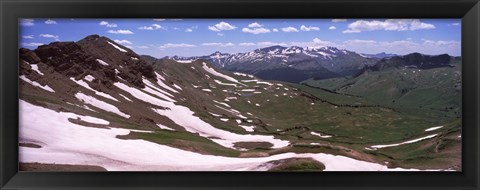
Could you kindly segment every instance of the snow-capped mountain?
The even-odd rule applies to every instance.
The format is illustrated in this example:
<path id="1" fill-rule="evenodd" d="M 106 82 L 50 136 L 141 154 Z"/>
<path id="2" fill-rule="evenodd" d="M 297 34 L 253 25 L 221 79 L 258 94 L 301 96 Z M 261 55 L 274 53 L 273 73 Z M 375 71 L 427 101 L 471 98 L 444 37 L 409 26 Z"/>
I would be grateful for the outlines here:
<path id="1" fill-rule="evenodd" d="M 219 68 L 230 71 L 238 71 L 253 74 L 261 78 L 268 79 L 292 82 L 298 82 L 310 78 L 327 78 L 350 75 L 357 72 L 366 66 L 374 64 L 379 59 L 363 56 L 355 52 L 350 51 L 333 47 L 329 47 L 313 48 L 309 47 L 305 48 L 297 46 L 286 47 L 280 46 L 271 46 L 244 53 L 231 54 L 218 52 L 206 56 L 188 57 L 181 57 L 175 56 L 169 58 L 179 61 L 183 61 L 201 59 L 207 60 Z"/>

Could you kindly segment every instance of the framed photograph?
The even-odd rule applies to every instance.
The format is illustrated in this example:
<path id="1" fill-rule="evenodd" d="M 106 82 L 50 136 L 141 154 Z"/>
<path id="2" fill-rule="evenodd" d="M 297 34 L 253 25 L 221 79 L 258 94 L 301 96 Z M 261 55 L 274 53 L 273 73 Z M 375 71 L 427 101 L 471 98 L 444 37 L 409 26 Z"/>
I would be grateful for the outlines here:
<path id="1" fill-rule="evenodd" d="M 397 1 L 284 1 L 276 0 L 254 1 L 213 0 L 191 1 L 137 1 L 130 0 L 6 1 L 0 3 L 1 20 L 0 109 L 1 136 L 0 189 L 148 189 L 153 188 L 190 189 L 359 189 L 479 189 L 479 44 L 480 5 L 477 0 Z"/>

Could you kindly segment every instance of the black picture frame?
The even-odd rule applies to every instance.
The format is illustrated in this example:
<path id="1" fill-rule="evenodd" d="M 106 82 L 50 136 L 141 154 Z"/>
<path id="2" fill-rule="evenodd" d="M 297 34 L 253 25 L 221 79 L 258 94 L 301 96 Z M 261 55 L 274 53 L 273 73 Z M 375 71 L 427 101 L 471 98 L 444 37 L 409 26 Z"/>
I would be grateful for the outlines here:
<path id="1" fill-rule="evenodd" d="M 196 0 L 138 0 L 0 0 L 0 26 L 1 30 L 0 43 L 0 97 L 0 189 L 7 189 L 222 189 L 437 189 L 453 189 L 472 190 L 480 188 L 479 168 L 480 150 L 479 110 L 480 52 L 480 4 L 478 0 L 304 0 L 297 1 L 291 0 Z M 288 173 L 250 172 L 67 172 L 18 172 L 18 18 L 46 18 L 462 18 L 463 97 L 462 172 L 324 172 Z"/>

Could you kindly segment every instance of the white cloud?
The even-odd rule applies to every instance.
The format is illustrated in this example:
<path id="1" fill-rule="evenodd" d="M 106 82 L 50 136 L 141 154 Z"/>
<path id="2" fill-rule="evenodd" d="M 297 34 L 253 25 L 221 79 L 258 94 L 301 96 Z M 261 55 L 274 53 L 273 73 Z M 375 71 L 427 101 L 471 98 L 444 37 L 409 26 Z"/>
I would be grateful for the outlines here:
<path id="1" fill-rule="evenodd" d="M 208 26 L 208 28 L 209 30 L 218 32 L 224 30 L 234 30 L 236 27 L 226 22 L 222 22 L 224 21 L 218 23 L 213 26 Z"/>
<path id="2" fill-rule="evenodd" d="M 449 26 L 458 26 L 462 25 L 458 22 L 457 23 L 453 23 L 447 25 Z"/>
<path id="3" fill-rule="evenodd" d="M 224 36 L 224 34 L 222 33 L 217 33 L 218 36 Z"/>
<path id="4" fill-rule="evenodd" d="M 205 46 L 218 46 L 223 47 L 234 46 L 234 44 L 230 42 L 228 43 L 219 43 L 213 42 L 211 43 L 203 43 L 200 45 Z"/>
<path id="5" fill-rule="evenodd" d="M 263 26 L 256 22 L 253 23 L 249 24 L 248 27 L 253 28 L 261 27 Z"/>
<path id="6" fill-rule="evenodd" d="M 21 19 L 20 24 L 20 25 L 25 26 L 32 26 L 36 25 L 34 23 L 34 19 Z"/>
<path id="7" fill-rule="evenodd" d="M 335 26 L 331 26 L 330 25 L 329 30 L 335 30 L 337 28 Z"/>
<path id="8" fill-rule="evenodd" d="M 218 32 L 221 31 L 214 26 L 208 26 L 208 28 L 209 30 Z"/>
<path id="9" fill-rule="evenodd" d="M 264 28 L 263 25 L 260 24 L 256 22 L 252 23 L 247 26 L 250 28 L 242 28 L 242 32 L 254 34 L 260 34 L 267 33 L 271 32 L 270 29 Z"/>
<path id="10" fill-rule="evenodd" d="M 280 31 L 276 28 L 273 28 L 272 30 L 273 32 L 277 32 Z"/>
<path id="11" fill-rule="evenodd" d="M 34 39 L 34 36 L 32 35 L 24 35 L 26 36 L 22 36 L 22 38 L 27 39 Z"/>
<path id="12" fill-rule="evenodd" d="M 249 42 L 243 42 L 245 43 L 240 43 L 237 45 L 242 46 L 254 46 L 257 44 Z"/>
<path id="13" fill-rule="evenodd" d="M 133 43 L 127 40 L 114 40 L 116 43 L 121 44 L 130 44 L 130 45 Z"/>
<path id="14" fill-rule="evenodd" d="M 155 21 L 165 21 L 167 19 L 152 19 Z"/>
<path id="15" fill-rule="evenodd" d="M 295 28 L 290 26 L 291 27 L 288 27 L 282 28 L 282 31 L 285 32 L 299 32 L 299 30 Z"/>
<path id="16" fill-rule="evenodd" d="M 324 41 L 318 38 L 314 38 L 312 41 L 300 42 L 289 42 L 288 45 L 290 46 L 294 46 L 307 47 L 318 48 L 327 46 L 331 46 L 338 47 L 339 45 L 333 42 L 329 41 Z"/>
<path id="17" fill-rule="evenodd" d="M 185 32 L 193 32 L 193 29 L 189 28 L 185 29 Z"/>
<path id="18" fill-rule="evenodd" d="M 318 38 L 315 38 L 312 40 L 314 45 L 311 47 L 317 47 L 332 46 L 339 46 L 337 45 L 336 44 L 336 43 L 329 41 L 324 41 Z"/>
<path id="19" fill-rule="evenodd" d="M 150 47 L 146 46 L 136 46 L 137 48 L 142 49 L 148 49 Z"/>
<path id="20" fill-rule="evenodd" d="M 153 24 L 150 26 L 144 26 L 137 28 L 140 30 L 157 30 L 162 28 L 162 26 L 157 24 Z"/>
<path id="21" fill-rule="evenodd" d="M 58 35 L 46 34 L 41 34 L 38 36 L 45 38 L 52 38 L 56 40 L 60 39 L 59 38 L 59 36 Z"/>
<path id="22" fill-rule="evenodd" d="M 346 19 L 332 19 L 332 22 L 345 22 L 348 20 Z"/>
<path id="23" fill-rule="evenodd" d="M 106 21 L 101 21 L 99 24 L 99 25 L 109 27 L 117 27 L 117 24 L 113 23 L 110 23 Z"/>
<path id="24" fill-rule="evenodd" d="M 376 44 L 377 42 L 373 40 L 360 40 L 356 39 L 354 40 L 350 40 L 344 41 L 345 44 L 349 46 L 362 45 L 369 45 Z"/>
<path id="25" fill-rule="evenodd" d="M 446 41 L 438 40 L 440 41 L 427 40 L 423 40 L 423 41 L 422 45 L 429 46 L 446 46 L 453 47 L 457 46 L 455 47 L 460 47 L 461 43 L 457 41 L 452 40 Z"/>
<path id="26" fill-rule="evenodd" d="M 117 34 L 133 34 L 133 32 L 129 30 L 123 30 L 119 29 L 121 30 L 109 30 L 108 33 Z"/>
<path id="27" fill-rule="evenodd" d="M 23 46 L 31 47 L 35 47 L 40 46 L 45 44 L 41 43 L 37 43 L 33 42 L 31 43 L 22 43 Z"/>
<path id="28" fill-rule="evenodd" d="M 168 43 L 160 46 L 159 47 L 160 49 L 175 48 L 187 48 L 196 47 L 196 45 L 190 44 L 181 43 L 179 44 Z"/>
<path id="29" fill-rule="evenodd" d="M 435 26 L 432 24 L 424 23 L 419 20 L 416 19 L 412 21 L 410 25 L 410 30 L 414 31 L 414 30 L 431 29 L 435 29 Z"/>
<path id="30" fill-rule="evenodd" d="M 300 30 L 305 31 L 318 31 L 319 29 L 319 27 L 310 26 L 308 27 L 304 25 L 303 24 L 300 28 Z"/>
<path id="31" fill-rule="evenodd" d="M 287 46 L 287 43 L 281 42 L 259 42 L 255 45 L 262 47 L 275 46 L 273 45 Z"/>
<path id="32" fill-rule="evenodd" d="M 384 21 L 374 20 L 370 21 L 364 20 L 358 20 L 348 25 L 348 29 L 342 32 L 345 33 L 358 33 L 364 31 L 384 30 L 387 31 L 405 31 L 409 30 L 413 31 L 415 30 L 430 29 L 434 29 L 435 27 L 434 25 L 422 22 L 418 19 L 388 19 Z"/>
<path id="33" fill-rule="evenodd" d="M 46 24 L 57 24 L 57 22 L 53 20 L 49 19 L 44 22 Z"/>
<path id="34" fill-rule="evenodd" d="M 270 31 L 270 30 L 265 28 L 259 27 L 261 28 L 243 28 L 242 31 L 243 32 L 247 33 L 256 34 L 269 33 Z"/>

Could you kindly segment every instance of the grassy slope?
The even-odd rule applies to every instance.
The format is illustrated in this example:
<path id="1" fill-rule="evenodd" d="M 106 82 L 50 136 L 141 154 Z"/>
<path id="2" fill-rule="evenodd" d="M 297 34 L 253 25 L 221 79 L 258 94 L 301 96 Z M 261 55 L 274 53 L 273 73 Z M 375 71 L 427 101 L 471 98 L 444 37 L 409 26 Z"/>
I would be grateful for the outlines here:
<path id="1" fill-rule="evenodd" d="M 421 114 L 414 114 L 395 111 L 379 107 L 358 108 L 337 106 L 306 97 L 301 94 L 312 94 L 324 100 L 338 104 L 354 104 L 358 102 L 365 104 L 379 104 L 387 101 L 364 98 L 366 93 L 359 88 L 352 88 L 339 91 L 350 94 L 358 94 L 363 97 L 338 94 L 304 86 L 284 83 L 280 86 L 275 81 L 273 86 L 251 82 L 241 82 L 247 86 L 241 87 L 235 87 L 216 84 L 213 79 L 228 83 L 232 82 L 213 77 L 203 70 L 200 63 L 182 64 L 167 61 L 155 65 L 157 71 L 164 74 L 176 84 L 182 85 L 181 98 L 177 103 L 188 107 L 203 120 L 218 128 L 241 134 L 249 134 L 244 129 L 238 126 L 237 119 L 244 125 L 255 125 L 255 130 L 252 134 L 274 135 L 278 138 L 291 140 L 293 146 L 278 150 L 270 150 L 264 147 L 253 148 L 246 153 L 262 152 L 270 154 L 276 154 L 284 152 L 322 152 L 339 155 L 343 155 L 365 160 L 381 162 L 388 161 L 402 167 L 441 167 L 448 163 L 455 163 L 459 159 L 455 157 L 459 144 L 455 138 L 448 140 L 446 136 L 403 146 L 381 149 L 375 153 L 365 151 L 365 147 L 376 144 L 386 144 L 424 136 L 424 130 L 431 127 L 447 123 L 446 121 L 431 119 Z M 119 138 L 130 138 L 147 140 L 157 143 L 205 154 L 228 156 L 240 156 L 243 152 L 222 147 L 208 139 L 185 131 L 168 131 L 146 126 L 131 120 L 127 120 L 114 114 L 103 112 L 96 113 L 67 104 L 58 97 L 45 96 L 38 90 L 24 89 L 22 99 L 48 105 L 54 108 L 83 113 L 111 121 L 112 125 L 124 128 L 150 130 L 154 133 L 134 133 Z M 227 103 L 233 108 L 241 112 L 245 119 L 218 108 L 213 100 Z M 461 125 L 453 125 L 438 131 L 448 134 L 459 133 Z M 436 148 L 437 153 L 432 155 L 430 151 L 433 147 L 428 145 L 436 142 L 442 142 L 445 148 L 440 150 Z M 247 94 L 240 89 L 254 89 L 263 93 L 246 96 L 238 96 L 238 93 Z M 411 91 L 398 100 L 412 103 L 408 97 L 420 92 Z M 322 138 L 309 134 L 313 132 L 334 136 L 330 138 Z M 369 83 L 373 79 L 367 78 L 355 84 L 361 85 Z M 239 80 L 248 80 L 252 78 L 232 75 Z M 237 100 L 224 101 L 226 97 L 237 96 Z M 312 146 L 308 143 L 321 143 L 321 146 Z M 209 112 L 222 115 L 220 118 L 210 114 Z M 200 89 L 212 89 L 212 92 L 205 92 Z M 220 121 L 221 118 L 229 118 L 228 122 Z M 428 104 L 434 107 L 435 103 L 444 99 Z M 436 159 L 423 159 L 429 156 Z M 332 82 L 340 83 L 341 79 Z M 384 97 L 380 94 L 373 97 Z M 330 88 L 336 85 L 324 86 Z"/>

